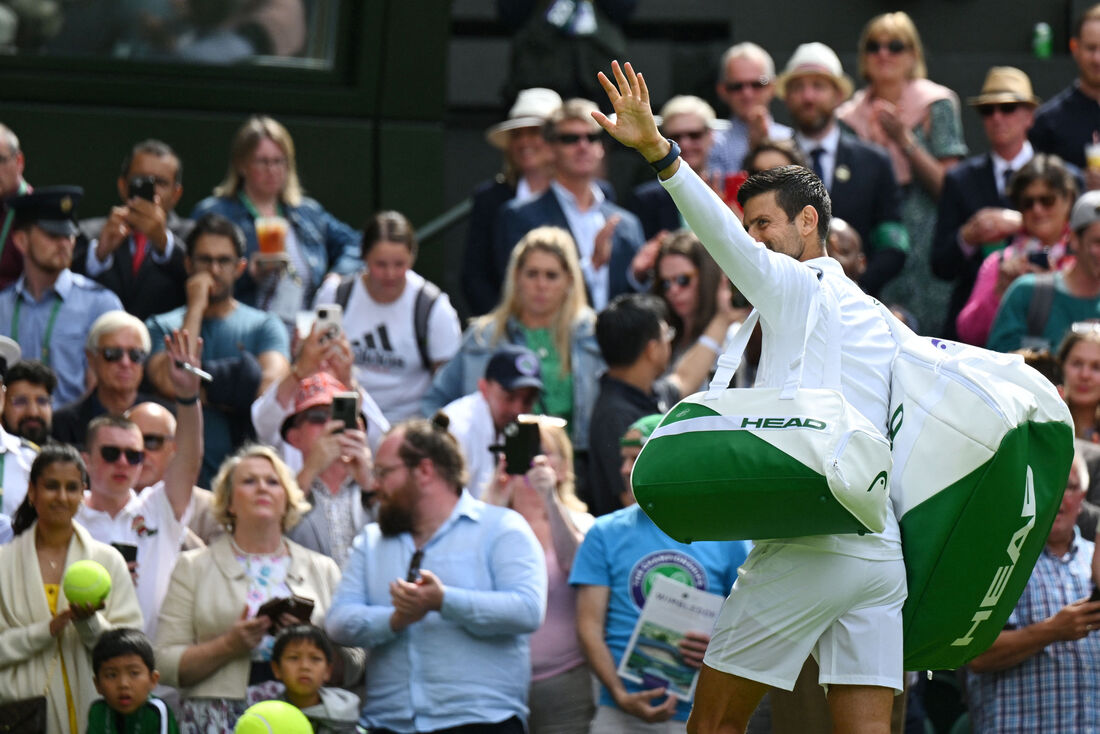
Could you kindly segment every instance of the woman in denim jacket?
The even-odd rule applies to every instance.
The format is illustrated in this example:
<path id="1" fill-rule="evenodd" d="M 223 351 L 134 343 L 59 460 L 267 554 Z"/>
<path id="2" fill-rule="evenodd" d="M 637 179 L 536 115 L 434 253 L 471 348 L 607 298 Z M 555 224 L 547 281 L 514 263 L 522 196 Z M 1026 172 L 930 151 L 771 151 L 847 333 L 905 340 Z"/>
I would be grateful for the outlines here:
<path id="1" fill-rule="evenodd" d="M 574 243 L 568 232 L 558 227 L 540 227 L 528 232 L 512 251 L 506 274 L 502 302 L 491 312 L 474 320 L 465 331 L 458 354 L 435 374 L 432 386 L 422 401 L 423 413 L 430 415 L 451 401 L 475 391 L 496 345 L 502 342 L 525 345 L 539 355 L 544 389 L 536 412 L 567 418 L 577 452 L 587 451 L 591 409 L 596 399 L 599 374 L 606 368 L 595 338 L 595 312 L 589 307 Z"/>
<path id="2" fill-rule="evenodd" d="M 236 283 L 235 296 L 247 304 L 274 311 L 285 321 L 291 321 L 298 310 L 309 307 L 314 293 L 330 271 L 340 274 L 355 272 L 360 266 L 360 233 L 330 214 L 316 201 L 303 195 L 297 174 L 293 140 L 285 127 L 271 117 L 253 116 L 238 131 L 231 145 L 230 161 L 225 179 L 214 190 L 214 195 L 199 202 L 192 213 L 193 220 L 213 211 L 233 221 L 245 234 L 249 269 Z M 259 250 L 255 221 L 259 217 L 281 217 L 287 220 L 286 251 L 290 267 L 258 261 L 255 255 Z"/>

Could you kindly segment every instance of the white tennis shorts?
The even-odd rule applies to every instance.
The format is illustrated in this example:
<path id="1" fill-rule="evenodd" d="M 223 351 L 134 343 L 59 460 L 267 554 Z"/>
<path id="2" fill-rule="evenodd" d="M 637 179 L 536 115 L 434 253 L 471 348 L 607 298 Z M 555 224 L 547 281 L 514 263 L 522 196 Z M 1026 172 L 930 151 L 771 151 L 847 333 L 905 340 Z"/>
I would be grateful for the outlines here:
<path id="1" fill-rule="evenodd" d="M 819 662 L 821 685 L 873 685 L 903 690 L 903 644 L 902 609 L 907 592 L 904 565 L 901 560 L 867 560 L 784 543 L 765 543 L 755 547 L 739 571 L 738 578 L 721 611 L 704 662 L 714 669 L 791 691 L 805 661 L 810 654 Z"/>

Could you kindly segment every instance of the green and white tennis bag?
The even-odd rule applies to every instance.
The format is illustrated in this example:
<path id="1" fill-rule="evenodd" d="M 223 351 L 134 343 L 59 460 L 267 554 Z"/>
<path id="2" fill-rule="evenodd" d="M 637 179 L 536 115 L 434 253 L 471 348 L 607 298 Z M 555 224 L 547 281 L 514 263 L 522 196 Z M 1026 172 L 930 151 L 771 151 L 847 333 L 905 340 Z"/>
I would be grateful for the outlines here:
<path id="1" fill-rule="evenodd" d="M 666 534 L 679 541 L 780 538 L 820 534 L 881 532 L 886 524 L 891 457 L 888 439 L 865 417 L 849 405 L 840 390 L 839 319 L 833 299 L 819 289 L 818 301 L 831 330 L 826 349 L 823 388 L 801 388 L 806 337 L 813 331 L 819 308 L 811 308 L 799 355 L 791 365 L 783 388 L 728 388 L 759 317 L 753 310 L 722 357 L 708 390 L 684 398 L 663 419 L 644 446 L 634 466 L 631 482 L 638 504 Z"/>
<path id="2" fill-rule="evenodd" d="M 894 466 L 890 495 L 901 529 L 909 593 L 903 614 L 906 670 L 957 668 L 988 648 L 1003 627 L 1027 583 L 1060 505 L 1074 451 L 1072 421 L 1067 407 L 1048 380 L 1024 364 L 1021 357 L 937 339 L 919 337 L 882 309 L 900 349 L 893 363 L 889 430 L 893 444 Z"/>

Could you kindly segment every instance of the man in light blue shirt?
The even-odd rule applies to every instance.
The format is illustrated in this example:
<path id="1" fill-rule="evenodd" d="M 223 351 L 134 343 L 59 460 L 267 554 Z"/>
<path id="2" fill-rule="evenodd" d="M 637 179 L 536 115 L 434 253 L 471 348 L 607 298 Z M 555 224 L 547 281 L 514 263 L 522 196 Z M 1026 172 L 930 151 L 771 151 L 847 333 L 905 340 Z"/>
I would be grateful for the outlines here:
<path id="1" fill-rule="evenodd" d="M 479 733 L 523 734 L 528 710 L 526 702 L 530 677 L 529 634 L 541 625 L 546 606 L 547 576 L 543 550 L 523 517 L 511 510 L 484 504 L 464 490 L 466 468 L 456 441 L 446 430 L 446 418 L 438 422 L 416 419 L 397 424 L 380 443 L 373 472 L 378 521 L 367 526 L 356 539 L 326 619 L 327 634 L 339 644 L 369 648 L 367 680 L 360 725 L 374 732 L 432 732 L 476 723 Z"/>
<path id="2" fill-rule="evenodd" d="M 78 186 L 41 187 L 10 201 L 14 215 L 10 240 L 24 257 L 24 273 L 14 284 L 0 292 L 0 334 L 9 337 L 21 345 L 24 358 L 37 359 L 51 367 L 58 375 L 58 385 L 53 397 L 55 407 L 74 401 L 84 392 L 87 363 L 84 347 L 87 334 L 93 322 L 106 311 L 123 309 L 117 296 L 96 283 L 70 271 L 77 228 L 74 221 L 75 210 L 84 192 Z"/>

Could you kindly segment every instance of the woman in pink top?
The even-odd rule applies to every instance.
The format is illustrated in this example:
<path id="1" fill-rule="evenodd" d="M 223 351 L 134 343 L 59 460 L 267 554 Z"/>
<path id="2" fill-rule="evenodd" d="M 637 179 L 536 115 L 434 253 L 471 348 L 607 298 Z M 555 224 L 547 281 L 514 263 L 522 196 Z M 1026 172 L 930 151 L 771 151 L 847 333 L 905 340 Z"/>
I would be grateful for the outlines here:
<path id="1" fill-rule="evenodd" d="M 1009 184 L 1008 195 L 1014 206 L 1021 214 L 1021 230 L 1006 247 L 987 256 L 980 267 L 970 298 L 956 319 L 957 334 L 962 341 L 981 346 L 985 345 L 1002 296 L 1010 284 L 1020 275 L 1030 272 L 1041 273 L 1059 269 L 1069 255 L 1067 244 L 1069 215 L 1077 195 L 1077 185 L 1073 176 L 1061 159 L 1054 155 L 1037 154 L 1014 175 Z"/>
<path id="2" fill-rule="evenodd" d="M 576 595 L 568 580 L 575 553 L 593 520 L 586 507 L 574 494 L 573 449 L 561 419 L 545 416 L 538 416 L 542 454 L 535 458 L 529 471 L 521 475 L 505 475 L 502 466 L 483 500 L 512 508 L 527 520 L 544 549 L 548 573 L 548 601 L 544 623 L 531 637 L 532 680 L 528 700 L 529 709 L 528 734 L 587 734 L 595 709 L 591 674 L 580 646 L 576 629 Z"/>

